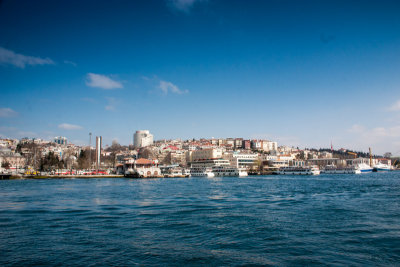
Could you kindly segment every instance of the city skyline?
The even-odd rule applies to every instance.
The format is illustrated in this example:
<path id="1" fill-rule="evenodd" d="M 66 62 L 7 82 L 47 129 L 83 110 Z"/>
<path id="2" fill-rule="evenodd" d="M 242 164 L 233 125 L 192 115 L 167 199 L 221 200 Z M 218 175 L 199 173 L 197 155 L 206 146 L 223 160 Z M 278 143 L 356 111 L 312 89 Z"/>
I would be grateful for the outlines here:
<path id="1" fill-rule="evenodd" d="M 90 132 L 104 138 L 103 143 L 110 144 L 115 139 L 122 144 L 130 144 L 136 130 L 149 129 L 156 139 L 174 139 L 242 137 L 246 139 L 269 139 L 283 145 L 306 147 L 342 147 L 365 152 L 370 147 L 380 155 L 389 151 L 396 155 L 400 155 L 400 78 L 398 74 L 400 60 L 400 4 L 395 1 L 367 1 L 361 2 L 321 1 L 206 1 L 186 0 L 160 1 L 120 1 L 113 3 L 102 1 L 4 1 L 0 2 L 0 84 L 2 96 L 0 100 L 0 136 L 13 138 L 32 137 L 52 140 L 56 136 L 65 136 L 77 145 L 88 145 Z"/>

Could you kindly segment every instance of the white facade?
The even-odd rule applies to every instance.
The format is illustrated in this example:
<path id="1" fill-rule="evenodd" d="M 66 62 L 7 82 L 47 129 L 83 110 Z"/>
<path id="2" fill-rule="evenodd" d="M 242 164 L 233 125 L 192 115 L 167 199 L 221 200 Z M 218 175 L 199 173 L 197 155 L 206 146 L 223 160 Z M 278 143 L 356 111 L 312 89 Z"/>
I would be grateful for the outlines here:
<path id="1" fill-rule="evenodd" d="M 234 153 L 226 153 L 224 156 L 225 159 L 229 160 L 231 166 L 242 169 L 248 169 L 252 166 L 253 166 L 255 162 L 258 158 L 258 154 L 254 154 Z"/>
<path id="2" fill-rule="evenodd" d="M 135 148 L 139 148 L 148 146 L 153 145 L 153 135 L 147 130 L 139 130 L 135 132 L 134 137 L 134 146 Z"/>
<path id="3" fill-rule="evenodd" d="M 266 140 L 252 140 L 251 142 L 251 146 L 253 149 L 262 150 L 267 152 L 271 151 L 275 151 L 278 149 L 277 142 L 270 141 Z"/>

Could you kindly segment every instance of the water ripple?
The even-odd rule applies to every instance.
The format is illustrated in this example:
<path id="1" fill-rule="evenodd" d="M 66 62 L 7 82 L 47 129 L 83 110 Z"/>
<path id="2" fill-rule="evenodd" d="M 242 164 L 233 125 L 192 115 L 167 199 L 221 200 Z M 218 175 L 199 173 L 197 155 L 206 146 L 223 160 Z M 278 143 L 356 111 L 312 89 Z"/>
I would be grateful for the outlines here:
<path id="1" fill-rule="evenodd" d="M 306 177 L 274 176 L 264 177 L 202 179 L 74 179 L 20 180 L 0 181 L 0 266 L 49 265 L 80 265 L 84 266 L 133 265 L 264 265 L 328 265 L 343 266 L 398 265 L 400 259 L 400 172 L 382 174 Z"/>

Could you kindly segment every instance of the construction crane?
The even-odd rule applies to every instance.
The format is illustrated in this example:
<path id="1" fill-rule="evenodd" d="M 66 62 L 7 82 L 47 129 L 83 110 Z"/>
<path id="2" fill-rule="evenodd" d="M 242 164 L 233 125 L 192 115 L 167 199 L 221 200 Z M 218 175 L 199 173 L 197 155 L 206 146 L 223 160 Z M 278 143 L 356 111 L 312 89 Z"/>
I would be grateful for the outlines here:
<path id="1" fill-rule="evenodd" d="M 349 154 L 353 155 L 355 159 L 356 157 L 357 159 L 357 155 L 359 154 L 352 152 L 346 152 Z"/>

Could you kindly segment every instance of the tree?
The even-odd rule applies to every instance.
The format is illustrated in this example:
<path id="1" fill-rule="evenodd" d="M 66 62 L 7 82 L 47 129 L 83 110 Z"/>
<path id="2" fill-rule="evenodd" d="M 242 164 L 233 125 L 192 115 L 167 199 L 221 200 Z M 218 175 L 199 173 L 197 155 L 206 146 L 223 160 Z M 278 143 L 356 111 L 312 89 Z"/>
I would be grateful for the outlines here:
<path id="1" fill-rule="evenodd" d="M 392 153 L 390 152 L 386 152 L 383 156 L 386 158 L 390 159 L 392 157 Z"/>
<path id="2" fill-rule="evenodd" d="M 165 165 L 169 165 L 172 164 L 172 156 L 171 152 L 169 152 L 166 157 L 165 157 L 161 163 Z"/>
<path id="3" fill-rule="evenodd" d="M 81 169 L 85 169 L 89 168 L 89 151 L 87 150 L 81 150 L 81 151 L 78 157 L 78 168 Z"/>
<path id="4" fill-rule="evenodd" d="M 142 148 L 141 150 L 140 148 L 139 154 L 139 158 L 151 159 L 156 157 L 155 156 L 153 152 L 153 151 L 147 148 Z"/>
<path id="5" fill-rule="evenodd" d="M 53 153 L 55 152 L 49 152 L 45 157 L 40 160 L 40 169 L 41 171 L 50 170 L 56 168 L 62 168 L 63 166 L 63 162 L 61 165 L 59 158 Z"/>

